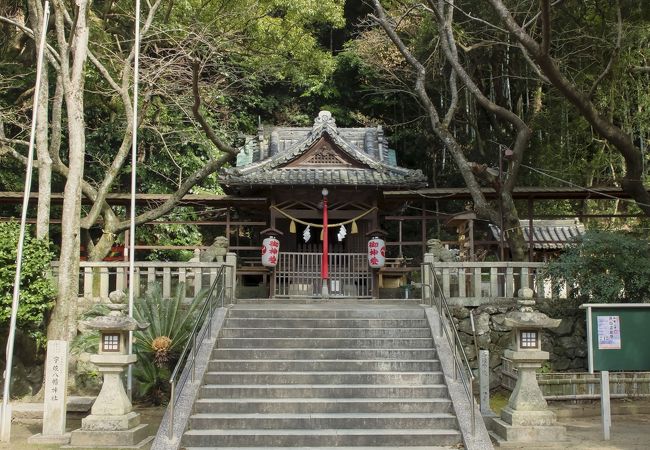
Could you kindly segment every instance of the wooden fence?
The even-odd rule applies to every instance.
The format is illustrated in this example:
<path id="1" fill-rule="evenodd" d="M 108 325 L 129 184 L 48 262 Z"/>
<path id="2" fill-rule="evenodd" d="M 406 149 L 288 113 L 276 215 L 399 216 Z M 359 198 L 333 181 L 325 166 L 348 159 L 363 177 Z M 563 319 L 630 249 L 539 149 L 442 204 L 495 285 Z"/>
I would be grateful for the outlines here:
<path id="1" fill-rule="evenodd" d="M 320 296 L 322 284 L 321 275 L 321 265 L 322 253 L 288 252 L 281 252 L 275 272 L 275 285 L 274 296 L 280 297 L 305 296 L 309 297 Z M 372 297 L 372 274 L 367 261 L 367 255 L 363 253 L 329 253 L 329 294 L 333 297 Z"/>
<path id="2" fill-rule="evenodd" d="M 545 399 L 550 400 L 589 400 L 600 399 L 600 373 L 579 372 L 542 372 L 535 374 Z M 610 397 L 615 398 L 627 398 L 650 397 L 650 372 L 610 372 Z M 502 371 L 501 385 L 510 391 L 514 389 L 518 376 L 517 371 L 509 359 L 502 357 Z"/>

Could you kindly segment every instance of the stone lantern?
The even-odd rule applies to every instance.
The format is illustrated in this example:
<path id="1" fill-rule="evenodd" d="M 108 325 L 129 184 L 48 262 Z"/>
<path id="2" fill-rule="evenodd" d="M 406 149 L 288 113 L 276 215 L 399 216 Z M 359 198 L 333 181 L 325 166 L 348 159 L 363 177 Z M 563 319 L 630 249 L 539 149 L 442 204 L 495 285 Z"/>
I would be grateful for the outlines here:
<path id="1" fill-rule="evenodd" d="M 560 325 L 561 319 L 552 319 L 540 312 L 532 310 L 535 303 L 532 289 L 524 288 L 519 291 L 519 310 L 506 314 L 504 324 L 512 328 L 513 336 L 512 348 L 505 351 L 504 356 L 512 361 L 518 372 L 518 379 L 507 406 L 502 410 L 500 419 L 494 419 L 494 431 L 498 440 L 517 443 L 560 441 L 565 440 L 565 428 L 557 424 L 555 414 L 549 410 L 536 378 L 536 371 L 549 357 L 549 353 L 541 349 L 541 333 L 543 328 L 555 328 Z"/>
<path id="2" fill-rule="evenodd" d="M 74 447 L 94 448 L 111 447 L 138 447 L 148 442 L 147 424 L 140 424 L 140 414 L 133 411 L 132 405 L 125 391 L 122 380 L 122 373 L 127 366 L 136 362 L 136 355 L 128 354 L 128 332 L 145 329 L 149 323 L 140 323 L 124 314 L 127 307 L 124 303 L 126 295 L 120 291 L 110 293 L 108 307 L 111 311 L 107 316 L 98 316 L 80 323 L 80 329 L 100 331 L 100 340 L 98 354 L 90 356 L 90 361 L 95 364 L 103 375 L 102 388 L 91 409 L 91 414 L 82 420 L 82 427 L 72 432 L 70 445 Z"/>

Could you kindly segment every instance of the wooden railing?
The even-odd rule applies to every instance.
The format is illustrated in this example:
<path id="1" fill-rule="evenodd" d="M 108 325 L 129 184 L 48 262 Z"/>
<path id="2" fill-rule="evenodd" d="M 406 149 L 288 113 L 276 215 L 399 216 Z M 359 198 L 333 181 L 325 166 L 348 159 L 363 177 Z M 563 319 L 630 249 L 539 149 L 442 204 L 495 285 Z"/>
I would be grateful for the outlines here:
<path id="1" fill-rule="evenodd" d="M 451 304 L 461 304 L 469 306 L 476 306 L 494 299 L 516 297 L 519 289 L 524 288 L 532 289 L 536 298 L 546 298 L 555 297 L 566 298 L 567 289 L 564 285 L 557 294 L 553 295 L 553 281 L 544 275 L 545 264 L 534 262 L 432 262 L 440 281 L 442 292 Z M 425 262 L 427 260 L 430 255 L 425 255 Z"/>
<path id="2" fill-rule="evenodd" d="M 233 253 L 233 257 L 227 257 L 226 263 L 207 262 L 151 262 L 139 261 L 135 262 L 135 274 L 134 293 L 136 297 L 145 293 L 149 286 L 159 283 L 161 287 L 163 297 L 168 298 L 174 295 L 178 286 L 183 282 L 186 298 L 193 298 L 203 289 L 209 288 L 214 281 L 222 265 L 226 265 L 226 299 L 232 299 L 234 295 L 236 261 Z M 129 262 L 92 262 L 82 261 L 80 265 L 79 286 L 79 295 L 88 298 L 107 298 L 110 291 L 119 290 L 127 291 L 128 287 Z M 53 270 L 55 277 L 58 271 L 59 262 L 53 262 Z"/>
<path id="3" fill-rule="evenodd" d="M 274 296 L 285 297 L 299 296 L 316 297 L 321 295 L 322 282 L 321 277 L 321 265 L 322 253 L 286 252 L 280 252 L 278 264 L 275 270 L 275 285 Z M 368 265 L 366 253 L 329 253 L 329 294 L 334 297 L 372 297 L 372 274 Z"/>

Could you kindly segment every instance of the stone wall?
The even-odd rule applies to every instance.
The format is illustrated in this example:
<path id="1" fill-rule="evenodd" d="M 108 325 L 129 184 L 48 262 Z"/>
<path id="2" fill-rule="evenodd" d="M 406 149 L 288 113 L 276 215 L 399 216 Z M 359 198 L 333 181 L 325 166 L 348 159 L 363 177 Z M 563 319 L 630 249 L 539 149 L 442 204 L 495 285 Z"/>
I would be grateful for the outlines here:
<path id="1" fill-rule="evenodd" d="M 42 385 L 45 350 L 37 347 L 35 340 L 18 328 L 16 331 L 12 373 L 11 396 L 16 397 L 30 396 L 37 394 Z M 5 372 L 6 356 L 5 344 L 3 340 L 2 349 L 0 352 L 0 371 Z M 3 378 L 0 376 L 0 388 L 4 388 L 3 383 Z M 5 330 L 1 330 L 0 336 L 5 336 Z"/>
<path id="2" fill-rule="evenodd" d="M 505 349 L 511 346 L 511 330 L 503 325 L 506 313 L 516 309 L 516 299 L 508 300 L 498 300 L 476 307 L 450 306 L 451 311 L 467 356 L 473 368 L 478 368 L 477 356 L 473 341 L 470 317 L 470 310 L 474 314 L 478 348 L 490 350 L 490 367 L 492 372 L 490 382 L 492 388 L 497 387 L 501 379 L 501 358 Z M 554 330 L 545 330 L 542 337 L 542 349 L 550 353 L 549 371 L 584 371 L 587 367 L 587 351 L 585 317 L 585 311 L 578 309 L 579 304 L 565 298 L 557 300 L 539 300 L 536 308 L 550 317 L 562 319 L 560 326 Z"/>

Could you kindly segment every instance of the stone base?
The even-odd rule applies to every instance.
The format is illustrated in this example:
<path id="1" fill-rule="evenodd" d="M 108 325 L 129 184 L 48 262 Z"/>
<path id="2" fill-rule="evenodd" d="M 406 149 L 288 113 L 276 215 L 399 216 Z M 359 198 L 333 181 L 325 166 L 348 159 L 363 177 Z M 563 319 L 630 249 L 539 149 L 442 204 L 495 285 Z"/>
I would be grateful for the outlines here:
<path id="1" fill-rule="evenodd" d="M 82 419 L 82 423 L 81 430 L 86 431 L 116 431 L 132 429 L 140 424 L 140 414 L 135 412 L 130 412 L 130 413 L 118 416 L 90 415 Z"/>
<path id="2" fill-rule="evenodd" d="M 550 410 L 536 411 L 526 411 L 514 410 L 507 406 L 501 410 L 501 420 L 506 423 L 516 427 L 535 426 L 552 426 L 556 424 L 556 418 L 554 413 Z"/>
<path id="3" fill-rule="evenodd" d="M 496 441 L 498 446 L 507 447 L 510 443 L 514 446 L 519 446 L 523 443 L 533 443 L 537 446 L 541 446 L 545 443 L 561 442 L 566 440 L 566 430 L 564 426 L 557 425 L 543 426 L 515 426 L 508 424 L 501 419 L 495 418 L 493 421 L 491 436 Z"/>
<path id="4" fill-rule="evenodd" d="M 42 433 L 38 433 L 38 434 L 30 436 L 26 441 L 30 444 L 52 444 L 65 445 L 69 443 L 71 438 L 71 433 L 66 433 L 59 435 L 43 435 Z"/>
<path id="5" fill-rule="evenodd" d="M 94 431 L 79 429 L 72 432 L 71 435 L 70 445 L 64 448 L 140 448 L 150 442 L 153 437 L 148 435 L 148 424 L 141 424 L 131 429 L 110 431 L 111 430 L 99 431 Z"/>

